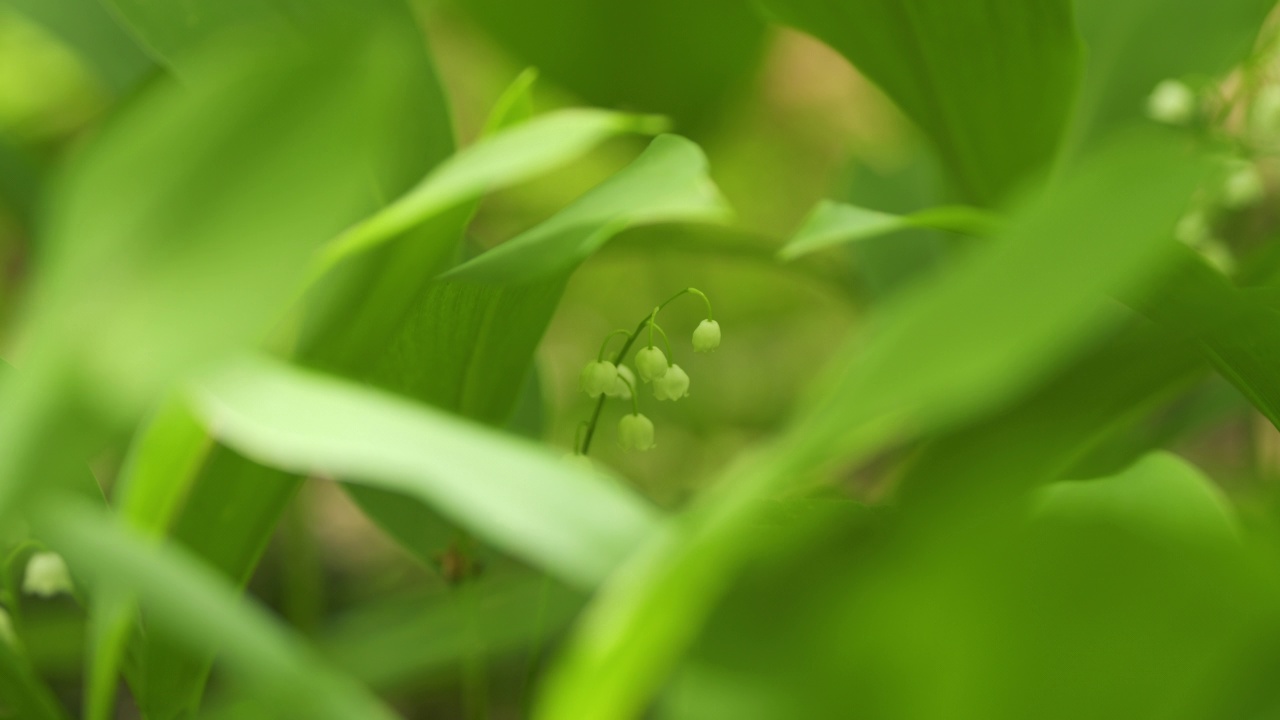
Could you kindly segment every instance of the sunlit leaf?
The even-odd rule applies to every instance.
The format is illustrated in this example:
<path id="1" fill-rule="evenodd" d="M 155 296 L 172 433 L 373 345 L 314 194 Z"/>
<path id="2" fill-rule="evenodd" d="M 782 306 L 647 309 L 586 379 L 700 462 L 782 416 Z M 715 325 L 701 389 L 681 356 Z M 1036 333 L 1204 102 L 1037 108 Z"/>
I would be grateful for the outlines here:
<path id="1" fill-rule="evenodd" d="M 779 251 L 779 257 L 787 260 L 836 245 L 878 237 L 909 228 L 930 228 L 970 235 L 983 236 L 995 233 L 999 220 L 987 212 L 965 206 L 939 207 L 903 215 L 891 214 L 845 204 L 825 201 L 817 206 L 791 240 Z"/>
<path id="2" fill-rule="evenodd" d="M 618 485 L 576 469 L 529 443 L 464 422 L 443 413 L 351 384 L 261 360 L 243 361 L 228 367 L 200 384 L 195 396 L 200 412 L 220 440 L 269 465 L 390 489 L 423 500 L 503 550 L 559 574 L 565 581 L 591 588 L 661 524 L 652 509 Z"/>

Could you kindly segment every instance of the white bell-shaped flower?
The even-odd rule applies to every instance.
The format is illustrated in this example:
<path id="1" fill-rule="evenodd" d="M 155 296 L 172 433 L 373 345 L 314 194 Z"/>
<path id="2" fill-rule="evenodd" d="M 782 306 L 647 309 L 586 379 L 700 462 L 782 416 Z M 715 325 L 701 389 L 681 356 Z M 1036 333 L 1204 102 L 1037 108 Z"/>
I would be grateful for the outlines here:
<path id="1" fill-rule="evenodd" d="M 717 321 L 708 319 L 701 322 L 695 329 L 692 336 L 692 342 L 695 352 L 708 352 L 718 347 L 721 339 L 721 330 Z"/>
<path id="2" fill-rule="evenodd" d="M 39 552 L 32 555 L 27 563 L 23 583 L 23 592 L 43 597 L 51 597 L 60 593 L 73 591 L 73 584 L 66 564 L 61 556 L 53 552 Z"/>
<path id="3" fill-rule="evenodd" d="M 613 363 L 606 361 L 596 361 L 586 365 L 581 374 L 581 388 L 589 397 L 598 397 L 612 389 L 617 379 L 618 370 Z"/>
<path id="4" fill-rule="evenodd" d="M 618 432 L 619 441 L 624 449 L 641 451 L 649 449 L 654 446 L 654 427 L 651 421 L 643 414 L 635 413 L 623 416 L 619 421 Z"/>
<path id="5" fill-rule="evenodd" d="M 625 365 L 617 365 L 617 376 L 610 391 L 605 392 L 608 396 L 620 399 L 626 401 L 630 400 L 632 396 L 631 388 L 635 386 L 636 382 L 636 377 L 630 368 Z"/>
<path id="6" fill-rule="evenodd" d="M 653 382 L 654 396 L 659 400 L 677 400 L 688 395 L 690 380 L 686 372 L 676 364 L 672 364 L 665 375 Z"/>
<path id="7" fill-rule="evenodd" d="M 1157 85 L 1147 99 L 1147 113 L 1153 119 L 1166 124 L 1175 125 L 1187 124 L 1194 116 L 1196 111 L 1196 97 L 1192 89 L 1182 82 L 1174 79 L 1165 79 Z"/>
<path id="8" fill-rule="evenodd" d="M 635 357 L 635 364 L 640 376 L 644 381 L 649 382 L 662 377 L 667 373 L 668 363 L 666 356 L 659 348 L 651 346 L 639 350 Z"/>

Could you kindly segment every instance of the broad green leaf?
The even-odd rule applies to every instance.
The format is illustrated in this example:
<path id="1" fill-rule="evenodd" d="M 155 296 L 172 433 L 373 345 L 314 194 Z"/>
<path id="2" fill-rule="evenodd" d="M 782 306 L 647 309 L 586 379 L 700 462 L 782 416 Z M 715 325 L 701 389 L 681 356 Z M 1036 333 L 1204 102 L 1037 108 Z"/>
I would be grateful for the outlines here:
<path id="1" fill-rule="evenodd" d="M 926 0 L 763 0 L 764 7 L 782 21 L 814 35 L 836 49 L 885 91 L 932 140 L 967 201 L 989 207 L 1049 165 L 1054 158 L 1069 118 L 1080 75 L 1082 55 L 1070 1 L 1006 2 L 999 0 L 955 0 L 943 3 Z"/>
<path id="2" fill-rule="evenodd" d="M 265 463 L 297 472 L 308 472 L 397 491 L 423 500 L 501 549 L 554 572 L 570 583 L 593 588 L 645 537 L 661 525 L 655 513 L 634 495 L 600 477 L 577 471 L 533 445 L 389 395 L 263 360 L 244 360 L 227 367 L 199 385 L 194 393 L 199 412 L 222 441 Z"/>
<path id="3" fill-rule="evenodd" d="M 264 609 L 244 602 L 231 584 L 176 548 L 158 546 L 115 525 L 106 515 L 77 501 L 63 500 L 42 507 L 36 515 L 40 531 L 73 567 L 81 568 L 94 584 L 138 593 L 150 619 L 166 637 L 177 639 L 202 653 L 216 649 L 239 680 L 256 691 L 261 700 L 296 717 L 348 720 L 395 717 L 377 698 L 325 665 L 295 637 L 278 625 Z"/>
<path id="4" fill-rule="evenodd" d="M 396 236 L 427 218 L 478 197 L 485 192 L 516 184 L 559 167 L 611 137 L 629 133 L 653 134 L 665 128 L 665 120 L 652 116 L 641 116 L 586 109 L 571 109 L 540 116 L 497 133 L 458 153 L 439 165 L 415 187 L 369 218 L 349 229 L 325 248 L 313 264 L 312 277 L 319 277 L 349 256 L 365 251 Z"/>
<path id="5" fill-rule="evenodd" d="M 661 135 L 630 165 L 589 192 L 547 221 L 445 274 L 443 279 L 493 283 L 533 282 L 554 276 L 579 264 L 622 229 L 647 224 L 681 222 L 723 222 L 729 218 L 730 211 L 707 174 L 707 160 L 700 148 L 689 140 L 673 135 Z"/>
<path id="6" fill-rule="evenodd" d="M 1159 542 L 1177 544 L 1217 544 L 1240 541 L 1241 537 L 1233 509 L 1224 494 L 1196 468 L 1174 455 L 1162 452 L 1149 455 L 1117 475 L 1096 480 L 1055 483 L 1041 489 L 1037 494 L 1034 511 L 1037 518 L 1076 521 L 1104 521 L 1125 527 Z"/>
<path id="7" fill-rule="evenodd" d="M 1152 273 L 1169 242 L 1170 231 L 1203 173 L 1200 159 L 1189 156 L 1179 142 L 1162 135 L 1135 135 L 1110 146 L 1069 173 L 1045 196 L 1014 215 L 1005 231 L 944 276 L 885 307 L 861 336 L 842 352 L 811 406 L 778 443 L 736 463 L 688 513 L 655 536 L 598 596 L 546 687 L 538 718 L 634 717 L 688 644 L 750 550 L 749 541 L 764 510 L 777 495 L 796 488 L 828 462 L 864 459 L 891 438 L 932 431 L 1011 400 L 1111 323 L 1104 293 L 1130 286 Z"/>
<path id="8" fill-rule="evenodd" d="M 969 235 L 982 236 L 993 234 L 998 228 L 999 223 L 996 217 L 984 211 L 964 206 L 938 207 L 903 215 L 887 213 L 830 201 L 823 201 L 812 211 L 796 234 L 779 252 L 780 259 L 788 260 L 832 246 L 878 237 L 909 228 L 931 228 Z"/>
<path id="9" fill-rule="evenodd" d="M 732 0 L 651 0 L 637 3 L 608 0 L 526 0 L 517 4 L 498 0 L 455 0 L 455 4 L 517 59 L 540 68 L 550 83 L 565 88 L 591 105 L 671 115 L 683 132 L 699 137 L 722 119 L 736 91 L 745 91 L 756 70 L 768 40 L 765 24 L 751 4 Z"/>

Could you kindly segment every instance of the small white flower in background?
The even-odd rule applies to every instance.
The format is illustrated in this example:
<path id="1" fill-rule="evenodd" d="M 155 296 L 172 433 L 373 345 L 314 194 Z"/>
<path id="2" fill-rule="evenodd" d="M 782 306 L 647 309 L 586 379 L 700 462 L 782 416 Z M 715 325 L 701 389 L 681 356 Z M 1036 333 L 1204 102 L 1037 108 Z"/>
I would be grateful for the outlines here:
<path id="1" fill-rule="evenodd" d="M 74 587 L 65 562 L 61 556 L 52 552 L 39 552 L 32 555 L 27 563 L 23 583 L 23 592 L 47 598 L 65 592 L 70 593 Z"/>
<path id="2" fill-rule="evenodd" d="M 717 321 L 711 320 L 703 320 L 693 332 L 692 342 L 695 352 L 708 352 L 718 347 L 721 339 L 721 330 Z"/>
<path id="3" fill-rule="evenodd" d="M 635 358 L 635 364 L 640 376 L 644 381 L 649 382 L 664 376 L 668 369 L 668 362 L 664 353 L 658 347 L 646 347 L 637 352 Z"/>
<path id="4" fill-rule="evenodd" d="M 16 641 L 16 636 L 10 615 L 3 607 L 0 607 L 0 642 L 4 642 L 12 646 Z"/>
<path id="5" fill-rule="evenodd" d="M 1264 138 L 1275 136 L 1280 130 L 1280 85 L 1269 85 L 1262 88 L 1255 97 L 1250 110 L 1249 120 L 1253 133 Z"/>
<path id="6" fill-rule="evenodd" d="M 1194 248 L 1206 242 L 1211 238 L 1211 231 L 1208 220 L 1204 212 L 1200 210 L 1192 210 L 1183 215 L 1179 220 L 1174 230 L 1175 239 Z"/>
<path id="7" fill-rule="evenodd" d="M 613 363 L 606 361 L 597 361 L 586 365 L 581 374 L 581 388 L 589 397 L 597 397 L 613 389 L 619 371 Z"/>
<path id="8" fill-rule="evenodd" d="M 1147 102 L 1147 113 L 1153 119 L 1166 124 L 1181 125 L 1191 120 L 1196 112 L 1196 95 L 1186 84 L 1178 80 L 1166 79 L 1158 84 L 1149 96 Z"/>
<path id="9" fill-rule="evenodd" d="M 1250 163 L 1240 162 L 1230 173 L 1225 180 L 1222 191 L 1224 204 L 1230 208 L 1237 209 L 1253 205 L 1263 198 L 1265 192 L 1265 188 L 1262 176 L 1256 167 Z"/>
<path id="10" fill-rule="evenodd" d="M 686 372 L 676 364 L 671 364 L 663 378 L 656 379 L 653 383 L 654 396 L 659 400 L 677 400 L 688 395 L 690 380 Z"/>
<path id="11" fill-rule="evenodd" d="M 623 416 L 619 421 L 618 434 L 619 442 L 625 450 L 647 450 L 654 446 L 654 427 L 652 422 L 642 414 L 635 413 Z"/>
<path id="12" fill-rule="evenodd" d="M 617 375 L 610 391 L 606 392 L 606 395 L 626 401 L 632 398 L 631 388 L 635 386 L 636 382 L 636 377 L 630 368 L 625 365 L 617 365 Z"/>

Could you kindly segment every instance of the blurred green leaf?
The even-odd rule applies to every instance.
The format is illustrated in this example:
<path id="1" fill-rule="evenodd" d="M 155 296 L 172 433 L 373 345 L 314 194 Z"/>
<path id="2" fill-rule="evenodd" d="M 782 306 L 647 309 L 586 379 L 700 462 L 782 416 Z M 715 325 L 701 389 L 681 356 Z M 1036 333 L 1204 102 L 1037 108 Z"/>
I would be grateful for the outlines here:
<path id="1" fill-rule="evenodd" d="M 539 67 L 551 82 L 561 85 L 593 105 L 671 115 L 682 131 L 696 135 L 724 115 L 734 93 L 752 78 L 767 41 L 765 26 L 751 5 L 737 0 L 653 0 L 637 3 L 602 0 L 529 0 L 515 4 L 500 0 L 456 0 L 456 4 L 520 61 Z"/>
<path id="2" fill-rule="evenodd" d="M 982 206 L 991 206 L 1053 162 L 1062 139 L 1079 82 L 1082 54 L 1069 0 L 1049 0 L 1033 3 L 969 0 L 940 3 L 917 0 L 762 0 L 764 7 L 784 22 L 810 33 L 832 46 L 882 88 L 933 141 L 966 200 Z"/>
<path id="3" fill-rule="evenodd" d="M 1041 489 L 1037 494 L 1035 516 L 1042 518 L 1097 521 L 1104 520 L 1130 528 L 1160 542 L 1201 544 L 1206 543 L 1239 542 L 1242 536 L 1226 496 L 1195 468 L 1176 456 L 1166 453 L 1153 453 L 1119 474 L 1100 480 L 1055 483 Z"/>
<path id="4" fill-rule="evenodd" d="M 296 638 L 280 627 L 264 610 L 242 601 L 234 587 L 176 548 L 156 546 L 115 526 L 106 516 L 76 501 L 64 500 L 40 509 L 37 520 L 41 531 L 73 567 L 82 569 L 96 586 L 108 586 L 138 592 L 148 616 L 163 633 L 205 653 L 216 649 L 241 682 L 258 691 L 260 699 L 291 717 L 328 718 L 348 720 L 395 717 L 377 698 L 322 663 Z"/>
<path id="5" fill-rule="evenodd" d="M 313 269 L 313 278 L 322 275 L 344 259 L 392 238 L 427 218 L 473 199 L 485 192 L 512 185 L 547 172 L 579 156 L 606 139 L 625 133 L 653 134 L 665 127 L 665 121 L 659 117 L 629 115 L 589 109 L 570 109 L 544 115 L 513 126 L 481 141 L 443 162 L 415 187 L 371 217 L 348 230 L 322 250 Z"/>
<path id="6" fill-rule="evenodd" d="M 933 208 L 904 215 L 891 214 L 846 204 L 823 201 L 811 212 L 795 235 L 779 252 L 780 259 L 787 260 L 840 244 L 851 243 L 894 233 L 909 228 L 930 228 L 977 236 L 993 235 L 999 227 L 999 219 L 984 211 L 964 206 L 949 206 Z"/>
<path id="7" fill-rule="evenodd" d="M 552 571 L 570 583 L 590 588 L 600 581 L 660 523 L 652 509 L 618 485 L 575 469 L 525 442 L 391 396 L 263 360 L 244 360 L 227 367 L 200 384 L 195 395 L 200 412 L 221 440 L 268 464 L 394 490 L 427 502 L 502 549 Z"/>

